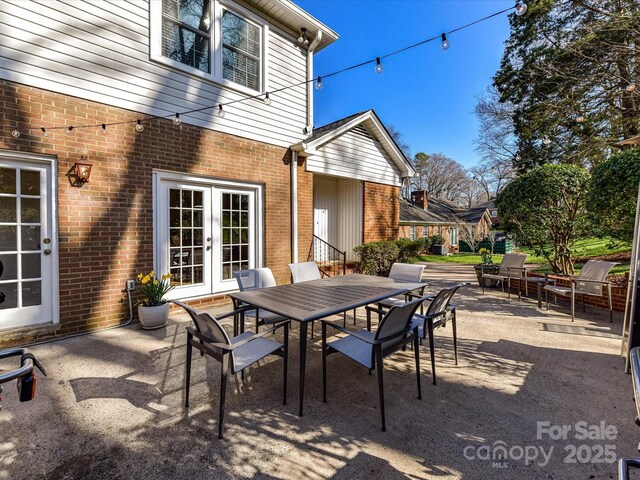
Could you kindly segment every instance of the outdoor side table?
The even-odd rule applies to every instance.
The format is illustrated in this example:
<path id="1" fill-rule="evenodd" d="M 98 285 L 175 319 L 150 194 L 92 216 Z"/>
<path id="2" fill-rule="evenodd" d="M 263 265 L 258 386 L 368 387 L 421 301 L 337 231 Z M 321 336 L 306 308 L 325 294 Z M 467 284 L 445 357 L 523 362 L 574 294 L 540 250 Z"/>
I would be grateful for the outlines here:
<path id="1" fill-rule="evenodd" d="M 318 320 L 385 299 L 389 297 L 403 294 L 409 291 L 424 287 L 426 283 L 396 281 L 389 278 L 358 274 L 351 274 L 304 282 L 277 286 L 247 291 L 230 293 L 229 296 L 236 301 L 275 313 L 300 323 L 299 335 L 300 347 L 299 369 L 300 373 L 299 394 L 299 416 L 303 415 L 303 407 L 308 325 L 311 321 Z M 244 315 L 240 317 L 240 330 L 244 331 Z"/>
<path id="2" fill-rule="evenodd" d="M 537 285 L 537 294 L 538 308 L 542 308 L 542 292 L 543 286 L 555 284 L 555 280 L 542 277 L 528 277 L 524 276 L 524 281 L 534 283 Z"/>

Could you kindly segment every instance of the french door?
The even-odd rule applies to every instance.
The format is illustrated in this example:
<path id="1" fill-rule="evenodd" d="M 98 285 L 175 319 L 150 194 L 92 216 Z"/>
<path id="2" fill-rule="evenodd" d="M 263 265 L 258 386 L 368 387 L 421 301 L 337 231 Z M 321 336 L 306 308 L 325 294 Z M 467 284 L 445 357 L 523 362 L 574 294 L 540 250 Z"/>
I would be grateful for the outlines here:
<path id="1" fill-rule="evenodd" d="M 2 154 L 0 161 L 0 330 L 20 327 L 24 327 L 57 321 L 57 239 L 53 214 L 54 195 L 51 162 L 32 162 L 23 160 L 14 155 Z"/>
<path id="2" fill-rule="evenodd" d="M 172 273 L 171 283 L 176 287 L 170 294 L 171 299 L 205 295 L 238 289 L 234 272 L 256 267 L 260 262 L 259 208 L 260 200 L 259 189 L 254 186 L 245 186 L 226 183 L 201 183 L 171 178 L 159 178 L 156 184 L 158 188 L 156 206 L 157 227 L 156 236 L 157 251 L 156 263 L 160 273 Z"/>

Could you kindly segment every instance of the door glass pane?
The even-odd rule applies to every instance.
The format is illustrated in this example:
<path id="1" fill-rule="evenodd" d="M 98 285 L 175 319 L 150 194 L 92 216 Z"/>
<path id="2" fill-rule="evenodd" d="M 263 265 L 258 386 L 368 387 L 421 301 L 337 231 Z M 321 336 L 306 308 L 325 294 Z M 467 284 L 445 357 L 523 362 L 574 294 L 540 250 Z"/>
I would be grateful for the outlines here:
<path id="1" fill-rule="evenodd" d="M 13 226 L 4 226 L 0 225 L 0 251 L 17 251 L 17 227 Z"/>
<path id="2" fill-rule="evenodd" d="M 223 208 L 221 213 L 222 223 L 222 279 L 227 280 L 233 278 L 233 273 L 237 271 L 248 267 L 249 263 L 249 248 L 248 244 L 249 236 L 249 229 L 240 227 L 245 220 L 248 228 L 249 207 L 248 194 L 222 193 L 222 204 Z M 231 226 L 236 228 L 223 228 Z"/>
<path id="3" fill-rule="evenodd" d="M 22 279 L 40 278 L 41 274 L 41 253 L 35 253 L 33 254 L 23 254 L 21 259 L 22 267 Z"/>
<path id="4" fill-rule="evenodd" d="M 0 262 L 2 273 L 0 276 L 0 280 L 17 280 L 17 254 L 0 254 Z"/>
<path id="5" fill-rule="evenodd" d="M 16 197 L 0 197 L 0 222 L 16 222 Z"/>
<path id="6" fill-rule="evenodd" d="M 21 201 L 21 223 L 40 223 L 40 199 L 22 198 Z"/>
<path id="7" fill-rule="evenodd" d="M 7 194 L 16 194 L 16 182 L 17 178 L 15 169 L 5 168 L 0 168 L 0 193 Z"/>
<path id="8" fill-rule="evenodd" d="M 21 195 L 31 195 L 40 196 L 40 172 L 36 171 L 31 171 L 21 170 Z"/>
<path id="9" fill-rule="evenodd" d="M 4 294 L 5 300 L 4 302 L 0 303 L 0 310 L 5 309 L 15 308 L 18 306 L 17 301 L 17 294 L 18 282 L 14 282 L 16 283 L 0 284 L 0 293 Z"/>
<path id="10" fill-rule="evenodd" d="M 22 250 L 27 251 L 40 250 L 40 226 L 21 226 L 22 246 Z"/>
<path id="11" fill-rule="evenodd" d="M 194 270 L 193 265 L 202 266 L 202 261 L 204 254 L 203 221 L 203 191 L 184 189 L 170 189 L 169 194 L 170 222 L 169 238 L 170 272 L 173 276 L 171 281 L 173 285 L 191 285 L 203 282 L 202 268 Z"/>
<path id="12" fill-rule="evenodd" d="M 32 306 L 41 304 L 41 281 L 31 281 L 27 282 L 22 282 L 22 306 Z"/>

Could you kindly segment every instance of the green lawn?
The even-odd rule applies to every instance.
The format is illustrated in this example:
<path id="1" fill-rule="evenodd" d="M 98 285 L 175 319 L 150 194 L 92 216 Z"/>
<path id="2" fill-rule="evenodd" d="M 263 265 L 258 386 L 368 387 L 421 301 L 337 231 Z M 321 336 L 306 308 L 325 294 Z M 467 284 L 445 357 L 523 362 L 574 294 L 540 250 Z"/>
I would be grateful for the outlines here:
<path id="1" fill-rule="evenodd" d="M 617 243 L 612 245 L 609 239 L 588 238 L 576 242 L 574 249 L 574 258 L 585 258 L 611 254 L 623 253 L 632 251 L 630 243 Z M 481 260 L 480 255 L 468 253 L 459 253 L 447 256 L 427 255 L 421 255 L 415 258 L 415 261 L 446 263 L 471 264 L 479 264 Z M 526 264 L 541 264 L 541 267 L 535 271 L 542 272 L 551 272 L 551 268 L 543 257 L 539 257 L 534 254 L 532 250 L 524 247 L 519 249 L 522 253 L 528 253 Z M 611 272 L 613 274 L 622 274 L 629 271 L 629 261 L 615 267 Z M 493 259 L 494 263 L 499 264 L 502 259 L 502 255 L 493 255 Z M 579 271 L 583 263 L 576 263 L 576 270 Z"/>

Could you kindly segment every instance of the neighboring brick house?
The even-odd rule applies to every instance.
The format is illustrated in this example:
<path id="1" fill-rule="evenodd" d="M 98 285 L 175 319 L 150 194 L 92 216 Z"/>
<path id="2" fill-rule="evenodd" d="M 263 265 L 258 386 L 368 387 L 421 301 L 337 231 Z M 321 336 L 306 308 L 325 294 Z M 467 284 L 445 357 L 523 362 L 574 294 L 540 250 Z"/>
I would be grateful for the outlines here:
<path id="1" fill-rule="evenodd" d="M 2 104 L 0 142 L 0 260 L 4 268 L 0 282 L 6 300 L 0 304 L 0 343 L 63 335 L 121 324 L 129 316 L 124 283 L 149 270 L 174 273 L 172 298 L 210 304 L 237 287 L 233 274 L 237 270 L 268 265 L 280 283 L 290 281 L 287 263 L 307 259 L 319 213 L 328 215 L 328 225 L 355 225 L 343 248 L 357 241 L 392 238 L 398 234 L 399 205 L 387 209 L 387 198 L 397 198 L 400 183 L 414 172 L 372 110 L 355 115 L 325 129 L 313 129 L 313 83 L 313 55 L 337 40 L 337 34 L 288 0 L 209 1 L 133 0 L 126 2 L 0 2 L 0 13 L 8 20 L 0 40 L 0 100 Z M 342 204 L 348 200 L 353 210 L 342 209 L 336 216 L 319 204 L 334 188 Z M 93 164 L 88 183 L 77 182 L 77 163 Z M 174 124 L 174 114 L 195 109 L 203 111 L 181 115 Z M 233 101 L 221 115 L 216 105 Z M 367 168 L 383 169 L 385 175 L 373 175 Z M 273 92 L 293 83 L 298 87 Z M 262 95 L 271 91 L 269 102 Z"/>
<path id="2" fill-rule="evenodd" d="M 448 250 L 453 251 L 458 250 L 462 228 L 470 227 L 478 240 L 485 238 L 491 226 L 491 219 L 488 209 L 479 205 L 470 209 L 464 209 L 446 200 L 435 198 L 429 198 L 427 191 L 414 191 L 411 195 L 411 201 L 401 200 L 400 207 L 400 238 L 416 239 L 434 235 L 443 235 Z"/>
<path id="3" fill-rule="evenodd" d="M 499 222 L 499 215 L 498 210 L 495 205 L 495 200 L 490 200 L 477 205 L 472 209 L 484 209 L 488 210 L 491 220 L 492 225 L 496 226 Z"/>

